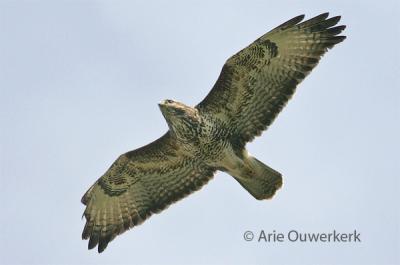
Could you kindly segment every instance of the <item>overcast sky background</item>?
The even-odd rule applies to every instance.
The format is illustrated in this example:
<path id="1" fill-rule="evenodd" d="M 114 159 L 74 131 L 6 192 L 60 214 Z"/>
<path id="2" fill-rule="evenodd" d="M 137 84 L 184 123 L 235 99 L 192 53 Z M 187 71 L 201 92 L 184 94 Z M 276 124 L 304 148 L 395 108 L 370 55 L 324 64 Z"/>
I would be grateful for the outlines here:
<path id="1" fill-rule="evenodd" d="M 184 1 L 47 1 L 0 1 L 0 230 L 0 264 L 399 264 L 399 147 L 400 123 L 399 62 L 400 56 L 399 1 L 199 1 L 190 3 Z M 305 13 L 307 18 L 326 11 L 342 16 L 348 38 L 328 53 L 314 71 L 299 87 L 295 96 L 268 131 L 247 146 L 252 154 L 284 175 L 284 186 L 271 201 L 256 201 L 230 176 L 220 173 L 200 191 L 173 205 L 167 210 L 114 240 L 103 254 L 87 250 L 87 242 L 80 239 L 84 223 L 81 217 L 85 207 L 80 203 L 81 196 L 120 154 L 146 144 L 162 135 L 168 128 L 156 104 L 162 99 L 171 98 L 193 105 L 199 102 L 210 90 L 227 58 L 272 28 L 294 16 Z M 248 229 L 258 234 L 262 228 L 267 233 L 274 230 L 285 234 L 293 229 L 303 232 L 360 232 L 362 243 L 272 243 L 243 241 L 243 233 Z"/>

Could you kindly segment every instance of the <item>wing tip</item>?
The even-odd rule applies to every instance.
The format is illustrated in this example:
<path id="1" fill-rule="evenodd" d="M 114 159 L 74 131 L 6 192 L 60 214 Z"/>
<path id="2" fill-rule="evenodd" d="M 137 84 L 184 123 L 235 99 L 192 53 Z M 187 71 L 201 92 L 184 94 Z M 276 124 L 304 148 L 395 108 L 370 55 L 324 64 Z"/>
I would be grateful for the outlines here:
<path id="1" fill-rule="evenodd" d="M 305 14 L 300 14 L 302 15 L 299 15 L 293 18 L 292 20 L 296 20 L 297 21 L 298 19 L 299 22 L 303 20 L 305 18 Z"/>
<path id="2" fill-rule="evenodd" d="M 289 20 L 288 22 L 290 22 L 294 24 L 298 24 L 300 22 L 304 20 L 305 16 L 305 14 L 300 14 L 302 15 L 299 15 Z"/>
<path id="3" fill-rule="evenodd" d="M 305 13 L 294 17 L 274 28 L 271 32 L 282 30 L 285 30 L 292 27 L 296 25 L 298 25 L 303 28 L 311 27 L 319 24 L 324 25 L 325 28 L 329 28 L 337 24 L 341 19 L 341 15 L 335 16 L 328 18 L 330 14 L 329 12 L 324 12 L 305 21 L 303 21 L 305 17 Z"/>
<path id="4" fill-rule="evenodd" d="M 340 15 L 331 17 L 329 19 L 329 12 L 326 12 L 319 15 L 312 17 L 309 19 L 305 21 L 300 24 L 299 25 L 300 28 L 305 29 L 310 28 L 316 30 L 327 29 L 333 26 L 334 26 L 340 21 L 341 17 Z"/>
<path id="5" fill-rule="evenodd" d="M 102 234 L 100 237 L 98 245 L 98 253 L 101 253 L 107 248 L 108 244 L 111 240 L 112 232 L 111 234 L 110 232 L 103 236 Z"/>
<path id="6" fill-rule="evenodd" d="M 301 14 L 301 15 L 296 16 L 281 24 L 273 29 L 271 32 L 273 31 L 280 30 L 284 30 L 293 26 L 301 22 L 305 18 L 305 14 Z"/>
<path id="7" fill-rule="evenodd" d="M 310 19 L 311 21 L 311 19 L 322 20 L 322 21 L 327 19 L 328 18 L 330 13 L 329 12 L 325 12 L 323 13 L 322 13 Z"/>
<path id="8" fill-rule="evenodd" d="M 88 240 L 89 238 L 88 246 L 88 250 L 94 249 L 97 245 L 97 249 L 98 253 L 102 253 L 107 247 L 109 243 L 110 242 L 111 242 L 113 238 L 115 238 L 116 234 L 114 234 L 114 231 L 109 231 L 105 233 L 101 233 L 101 232 L 97 230 L 92 230 L 93 226 L 89 226 L 87 222 L 84 229 L 82 235 L 82 239 L 84 240 Z"/>
<path id="9" fill-rule="evenodd" d="M 88 249 L 90 250 L 94 248 L 98 245 L 99 241 L 99 234 L 96 232 L 92 233 L 91 233 L 88 244 Z"/>
<path id="10" fill-rule="evenodd" d="M 341 15 L 336 15 L 338 16 L 334 16 L 330 18 L 325 20 L 326 22 L 330 22 L 332 25 L 332 26 L 337 24 L 341 19 Z"/>
<path id="11" fill-rule="evenodd" d="M 326 31 L 327 33 L 333 36 L 337 35 L 344 31 L 346 29 L 346 25 L 339 25 L 341 26 L 337 26 L 327 29 Z"/>
<path id="12" fill-rule="evenodd" d="M 339 43 L 343 41 L 348 37 L 344 36 L 333 36 L 330 38 L 330 42 L 334 44 L 335 44 Z"/>

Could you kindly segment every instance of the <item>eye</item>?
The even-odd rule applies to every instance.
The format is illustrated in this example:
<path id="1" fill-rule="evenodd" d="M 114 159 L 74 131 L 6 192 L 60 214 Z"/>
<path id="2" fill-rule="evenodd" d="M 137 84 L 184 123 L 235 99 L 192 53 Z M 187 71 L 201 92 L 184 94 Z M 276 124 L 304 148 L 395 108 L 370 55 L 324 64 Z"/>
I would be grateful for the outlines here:
<path id="1" fill-rule="evenodd" d="M 169 100 L 165 100 L 166 103 L 169 104 L 173 103 L 173 101 L 168 99 Z"/>

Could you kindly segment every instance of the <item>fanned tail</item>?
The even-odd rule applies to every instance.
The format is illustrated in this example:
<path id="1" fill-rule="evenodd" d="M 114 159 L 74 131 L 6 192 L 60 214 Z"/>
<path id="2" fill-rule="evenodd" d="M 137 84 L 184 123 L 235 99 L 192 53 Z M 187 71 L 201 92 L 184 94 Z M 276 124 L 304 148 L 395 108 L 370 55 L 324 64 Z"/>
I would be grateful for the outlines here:
<path id="1" fill-rule="evenodd" d="M 249 157 L 246 162 L 247 166 L 250 168 L 250 172 L 243 171 L 244 174 L 248 174 L 250 175 L 238 176 L 234 176 L 235 179 L 254 197 L 259 200 L 268 199 L 272 198 L 275 194 L 278 189 L 282 186 L 282 175 L 278 172 L 263 163 L 257 159 L 253 157 Z"/>

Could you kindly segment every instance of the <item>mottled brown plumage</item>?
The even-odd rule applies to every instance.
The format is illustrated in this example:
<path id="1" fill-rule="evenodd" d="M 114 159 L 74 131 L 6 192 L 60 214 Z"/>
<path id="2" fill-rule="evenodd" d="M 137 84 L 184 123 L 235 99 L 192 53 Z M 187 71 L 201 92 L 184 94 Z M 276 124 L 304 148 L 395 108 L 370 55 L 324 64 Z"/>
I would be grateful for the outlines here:
<path id="1" fill-rule="evenodd" d="M 298 16 L 275 28 L 227 60 L 214 87 L 203 101 L 193 108 L 171 100 L 166 100 L 160 103 L 160 108 L 169 126 L 169 131 L 162 137 L 148 145 L 120 156 L 109 169 L 83 196 L 82 203 L 86 205 L 84 215 L 87 221 L 82 235 L 83 239 L 89 239 L 89 250 L 98 244 L 98 251 L 102 252 L 110 241 L 120 234 L 145 220 L 153 213 L 158 213 L 174 202 L 199 189 L 211 179 L 217 170 L 222 170 L 233 176 L 247 191 L 257 199 L 269 199 L 282 185 L 282 175 L 248 154 L 245 148 L 246 143 L 252 140 L 270 125 L 293 94 L 296 87 L 317 64 L 324 53 L 336 44 L 344 40 L 345 36 L 338 36 L 346 26 L 335 26 L 341 17 L 328 18 L 328 12 L 301 23 L 304 16 Z"/>

